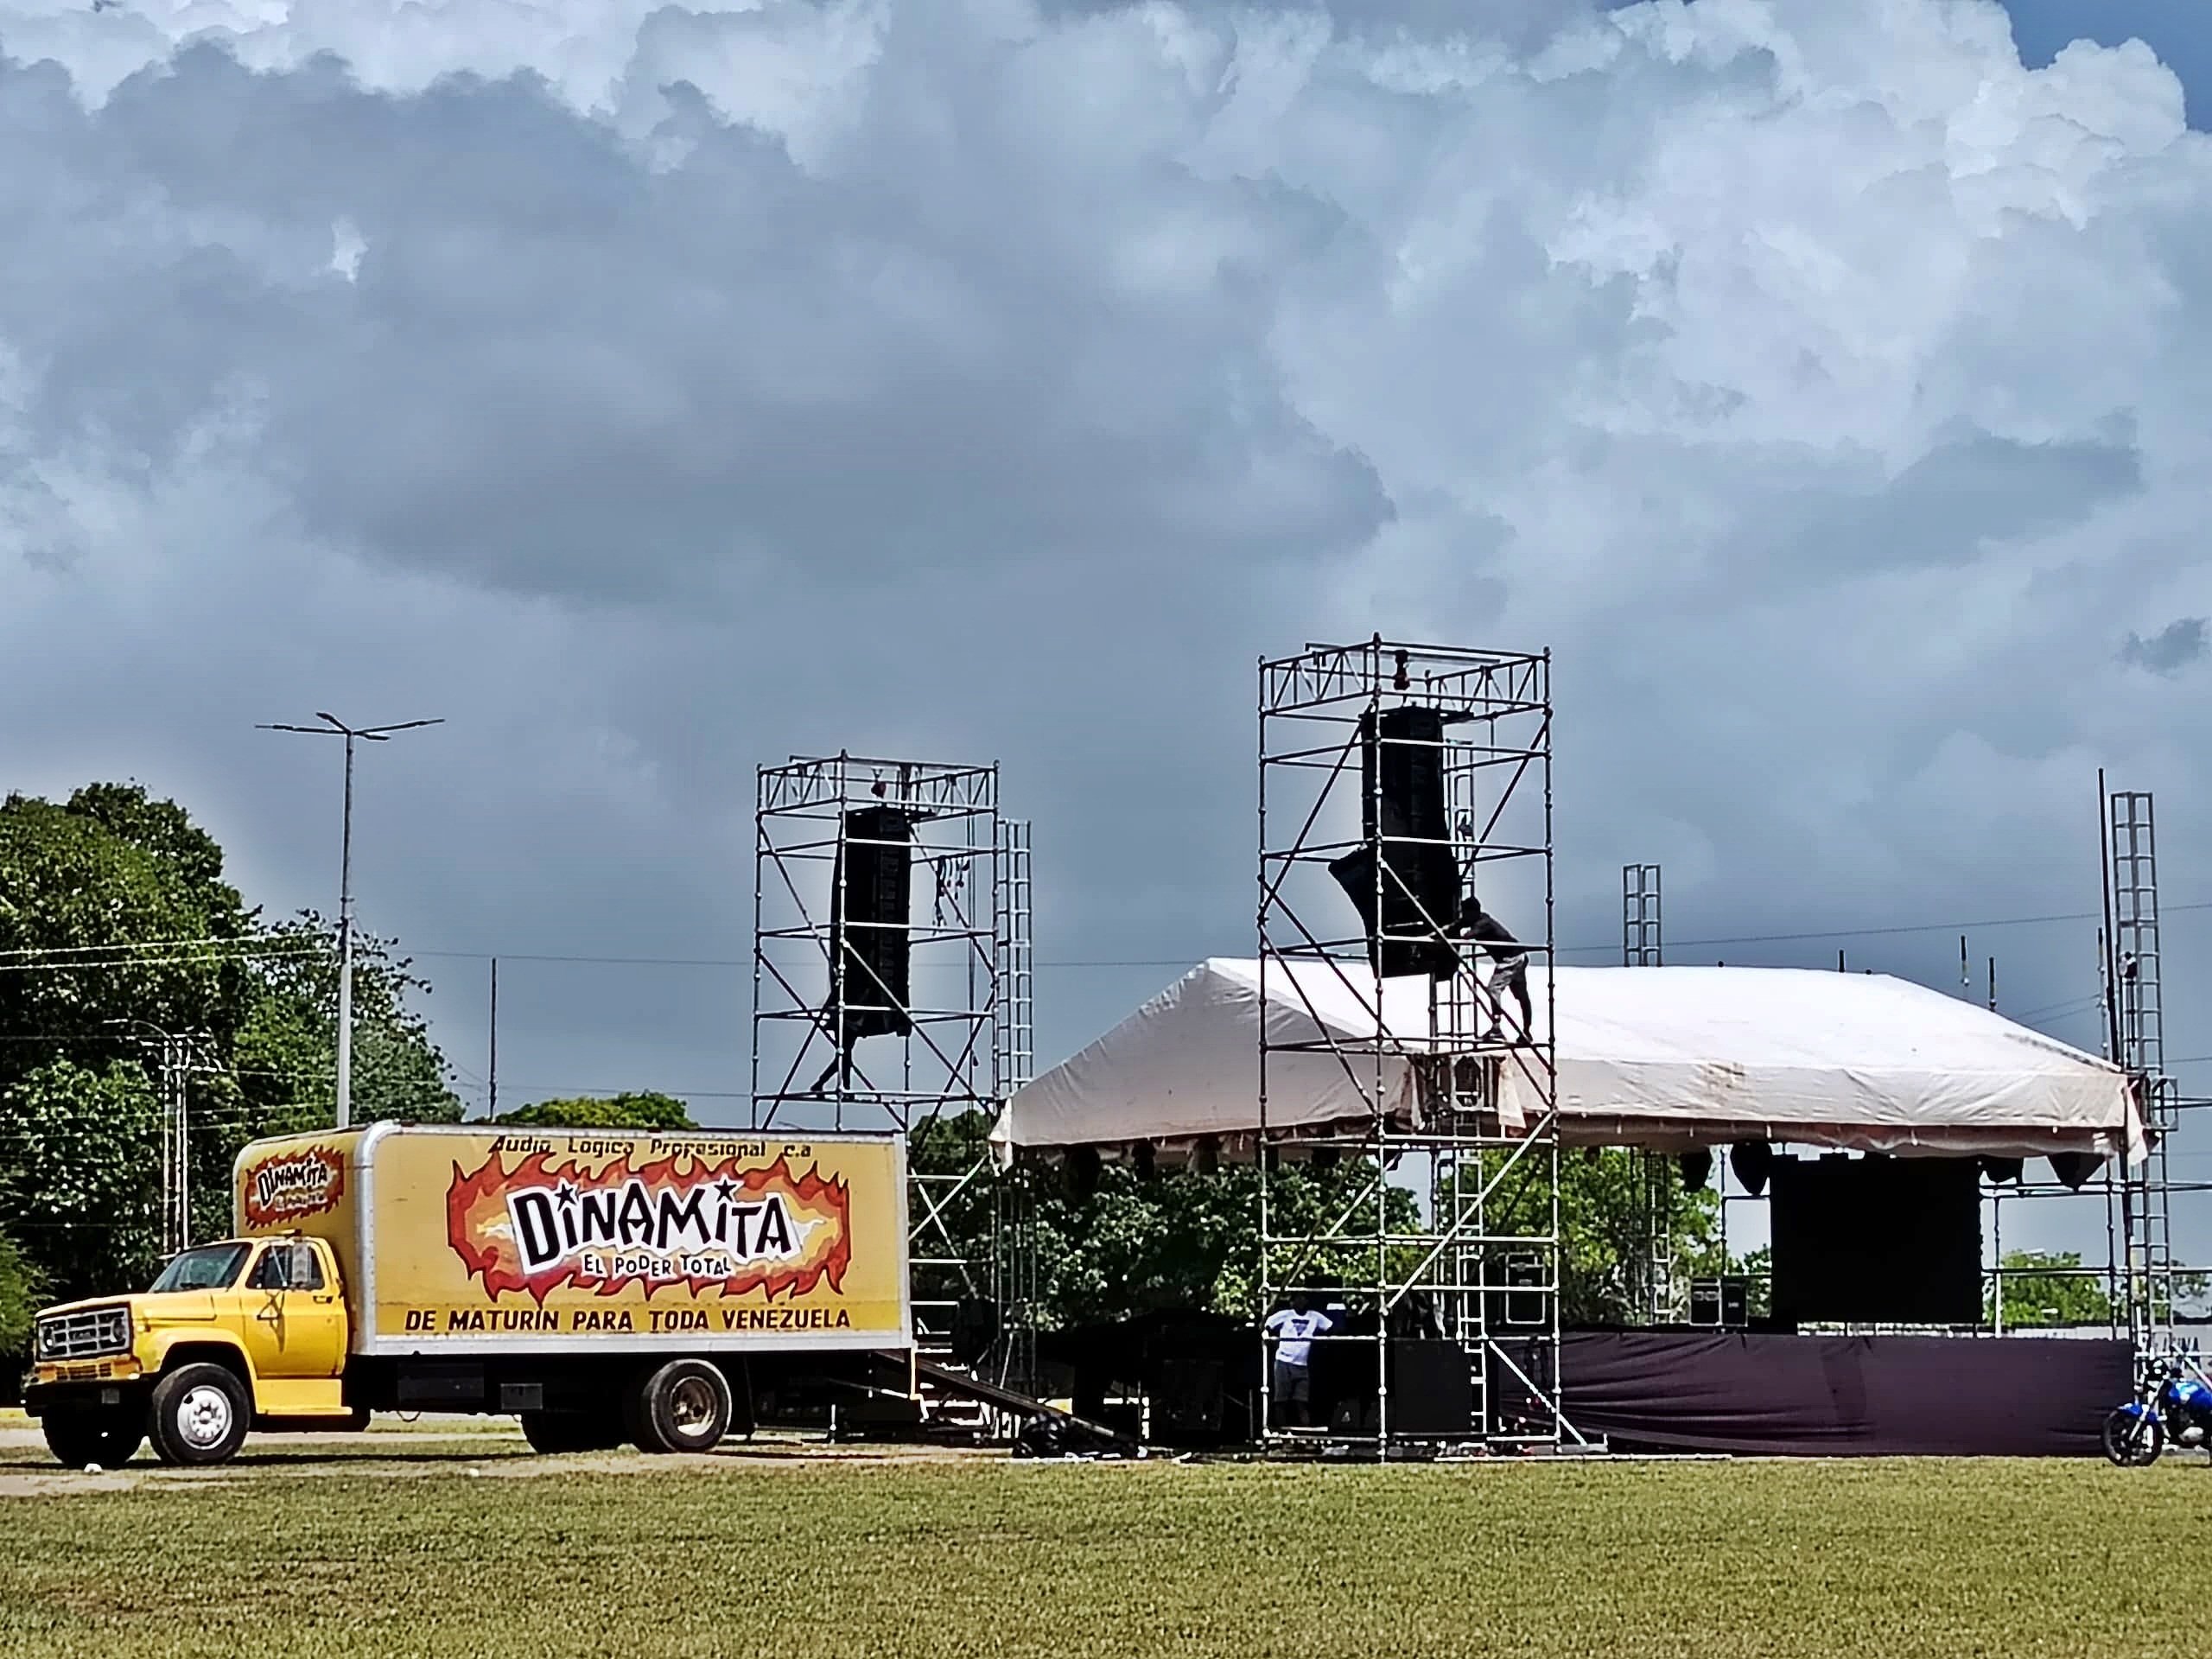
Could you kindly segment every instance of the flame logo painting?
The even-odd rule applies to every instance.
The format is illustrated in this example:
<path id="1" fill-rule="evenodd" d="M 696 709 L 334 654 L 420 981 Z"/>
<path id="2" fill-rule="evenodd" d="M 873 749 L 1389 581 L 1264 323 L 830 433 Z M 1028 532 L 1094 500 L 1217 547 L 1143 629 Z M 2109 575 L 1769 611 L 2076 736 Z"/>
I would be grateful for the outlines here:
<path id="1" fill-rule="evenodd" d="M 683 1154 L 632 1167 L 626 1154 L 592 1174 L 539 1152 L 507 1171 L 495 1151 L 473 1173 L 455 1164 L 448 1198 L 448 1242 L 471 1275 L 480 1276 L 490 1294 L 524 1291 L 540 1301 L 565 1284 L 609 1294 L 633 1283 L 652 1292 L 670 1284 L 730 1294 L 802 1295 L 823 1281 L 840 1291 L 851 1254 L 849 1186 L 813 1169 L 795 1177 L 786 1160 L 741 1169 L 734 1158 L 710 1164 Z"/>
<path id="2" fill-rule="evenodd" d="M 272 1226 L 329 1211 L 336 1205 L 345 1189 L 345 1163 L 342 1153 L 334 1147 L 317 1147 L 276 1154 L 248 1167 L 241 1179 L 241 1208 L 250 1227 Z"/>

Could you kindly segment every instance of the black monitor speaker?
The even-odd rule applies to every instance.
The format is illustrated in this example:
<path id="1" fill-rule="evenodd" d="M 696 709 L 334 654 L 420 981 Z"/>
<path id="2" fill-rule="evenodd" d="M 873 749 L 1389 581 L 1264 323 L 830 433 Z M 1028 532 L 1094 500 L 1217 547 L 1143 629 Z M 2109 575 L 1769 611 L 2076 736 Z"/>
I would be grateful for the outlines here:
<path id="1" fill-rule="evenodd" d="M 1971 1325 L 1981 1318 L 1980 1169 L 1975 1158 L 1869 1158 L 1775 1159 L 1771 1173 L 1772 1311 L 1785 1326 L 1802 1322 Z"/>
<path id="2" fill-rule="evenodd" d="M 1329 869 L 1363 919 L 1371 961 L 1382 976 L 1447 977 L 1456 969 L 1457 954 L 1447 935 L 1459 911 L 1460 880 L 1446 802 L 1442 712 L 1415 707 L 1389 709 L 1362 717 L 1362 846 L 1331 862 Z"/>
<path id="3" fill-rule="evenodd" d="M 842 1013 L 842 1034 L 848 1044 L 872 1035 L 906 1035 L 910 1031 L 910 925 L 912 817 L 901 808 L 872 805 L 845 812 L 833 882 L 832 933 L 842 944 L 832 952 L 830 1007 L 833 1018 Z"/>

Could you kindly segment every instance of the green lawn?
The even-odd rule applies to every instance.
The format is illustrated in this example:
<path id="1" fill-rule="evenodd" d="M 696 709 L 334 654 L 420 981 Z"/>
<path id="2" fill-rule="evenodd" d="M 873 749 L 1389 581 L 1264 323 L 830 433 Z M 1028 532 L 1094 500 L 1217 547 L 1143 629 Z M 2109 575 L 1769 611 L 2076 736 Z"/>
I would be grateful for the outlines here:
<path id="1" fill-rule="evenodd" d="M 1247 1466 L 823 1464 L 765 1467 L 743 1459 L 531 1477 L 502 1443 L 424 1443 L 378 1466 L 279 1450 L 210 1478 L 161 1478 L 127 1490 L 0 1497 L 0 1652 L 47 1655 L 291 1654 L 938 1656 L 1289 1655 L 1765 1656 L 2159 1656 L 2193 1649 L 2202 1629 L 2194 1541 L 2212 1503 L 2212 1471 L 2195 1462 L 2124 1472 L 2091 1463 L 1775 1463 L 1299 1469 Z M 0 1477 L 42 1473 L 28 1452 L 0 1462 Z"/>

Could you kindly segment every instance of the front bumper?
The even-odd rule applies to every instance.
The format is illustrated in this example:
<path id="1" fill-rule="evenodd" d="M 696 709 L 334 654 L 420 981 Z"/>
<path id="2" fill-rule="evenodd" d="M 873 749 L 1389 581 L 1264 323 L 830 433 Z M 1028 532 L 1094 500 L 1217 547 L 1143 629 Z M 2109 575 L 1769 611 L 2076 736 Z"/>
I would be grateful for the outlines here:
<path id="1" fill-rule="evenodd" d="M 24 1386 L 22 1403 L 27 1414 L 35 1419 L 54 1413 L 113 1408 L 143 1403 L 151 1383 L 135 1359 L 125 1357 L 118 1360 L 77 1362 L 64 1365 L 39 1367 Z"/>

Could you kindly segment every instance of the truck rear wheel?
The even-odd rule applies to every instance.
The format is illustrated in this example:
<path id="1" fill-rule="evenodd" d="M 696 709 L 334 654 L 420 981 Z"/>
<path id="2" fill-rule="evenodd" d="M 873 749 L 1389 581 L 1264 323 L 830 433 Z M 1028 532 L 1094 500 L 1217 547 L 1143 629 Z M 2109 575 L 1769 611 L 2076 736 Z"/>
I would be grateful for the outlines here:
<path id="1" fill-rule="evenodd" d="M 41 1420 L 46 1442 L 55 1458 L 66 1466 L 77 1470 L 96 1464 L 105 1469 L 120 1465 L 134 1455 L 145 1438 L 143 1419 L 124 1410 L 112 1408 L 92 1412 L 50 1413 Z"/>
<path id="2" fill-rule="evenodd" d="M 165 1464 L 204 1465 L 226 1462 L 240 1449 L 251 1424 L 251 1408 L 245 1388 L 233 1372 L 216 1363 L 200 1363 L 185 1364 L 158 1381 L 151 1395 L 149 1428 L 156 1454 Z"/>
<path id="3" fill-rule="evenodd" d="M 719 1369 L 700 1359 L 677 1359 L 660 1366 L 645 1378 L 635 1398 L 633 1431 L 636 1442 L 642 1451 L 658 1452 L 697 1452 L 713 1450 L 727 1434 L 733 1414 L 733 1398 L 728 1382 Z"/>

